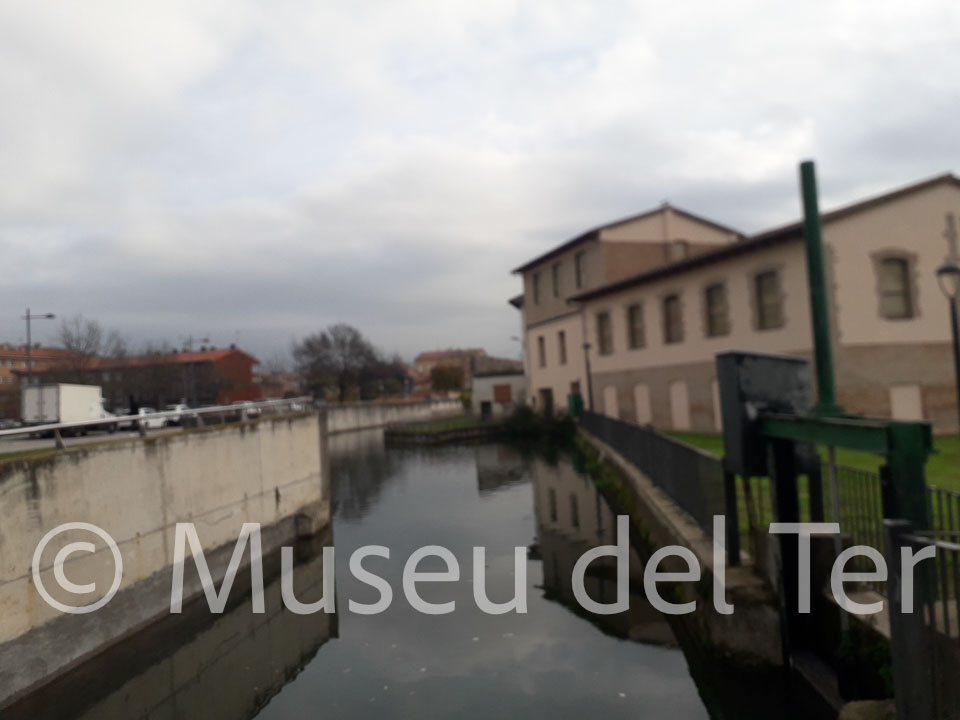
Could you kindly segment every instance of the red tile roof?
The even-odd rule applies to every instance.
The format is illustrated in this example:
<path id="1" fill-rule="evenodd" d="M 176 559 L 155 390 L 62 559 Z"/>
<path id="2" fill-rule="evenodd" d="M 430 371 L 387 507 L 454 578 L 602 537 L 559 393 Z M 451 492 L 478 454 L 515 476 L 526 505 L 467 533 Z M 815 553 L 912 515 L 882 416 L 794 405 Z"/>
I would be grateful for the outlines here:
<path id="1" fill-rule="evenodd" d="M 96 358 L 91 365 L 98 368 L 117 367 L 136 365 L 169 364 L 185 364 L 207 362 L 215 362 L 236 354 L 245 356 L 255 364 L 260 362 L 257 358 L 239 349 L 233 348 L 223 349 L 174 352 L 165 354 L 128 356 L 123 358 Z"/>

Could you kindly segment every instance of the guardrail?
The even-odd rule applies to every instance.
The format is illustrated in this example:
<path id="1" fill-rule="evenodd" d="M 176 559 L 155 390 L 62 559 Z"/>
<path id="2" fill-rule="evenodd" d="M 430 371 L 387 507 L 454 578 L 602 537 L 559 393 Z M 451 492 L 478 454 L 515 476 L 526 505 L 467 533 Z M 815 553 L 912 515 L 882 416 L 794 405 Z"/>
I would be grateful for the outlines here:
<path id="1" fill-rule="evenodd" d="M 0 439 L 7 437 L 52 433 L 57 449 L 64 449 L 63 436 L 67 431 L 89 429 L 119 429 L 120 425 L 130 425 L 130 429 L 145 435 L 149 420 L 168 419 L 200 418 L 206 416 L 222 416 L 239 413 L 242 420 L 247 420 L 254 412 L 257 417 L 265 411 L 276 414 L 299 411 L 313 406 L 314 402 L 308 395 L 295 398 L 266 400 L 262 401 L 243 401 L 235 404 L 211 406 L 181 410 L 164 411 L 142 414 L 117 416 L 65 423 L 53 423 L 24 426 L 0 431 Z"/>
<path id="2" fill-rule="evenodd" d="M 582 411 L 579 425 L 611 447 L 648 477 L 652 482 L 663 490 L 696 521 L 708 536 L 712 536 L 714 515 L 728 515 L 727 549 L 733 565 L 739 564 L 739 539 L 735 502 L 732 509 L 726 505 L 726 479 L 721 459 L 712 454 L 662 434 L 649 426 L 641 426 L 588 411 Z"/>

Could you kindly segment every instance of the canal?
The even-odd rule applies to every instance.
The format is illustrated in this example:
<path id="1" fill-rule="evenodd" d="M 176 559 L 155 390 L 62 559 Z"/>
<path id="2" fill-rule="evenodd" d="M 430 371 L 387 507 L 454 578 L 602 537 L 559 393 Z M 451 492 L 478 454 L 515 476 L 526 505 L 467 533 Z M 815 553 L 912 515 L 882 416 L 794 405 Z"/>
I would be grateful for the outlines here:
<path id="1" fill-rule="evenodd" d="M 631 550 L 630 610 L 616 615 L 589 615 L 574 599 L 570 577 L 576 559 L 591 547 L 615 542 L 616 515 L 588 478 L 576 472 L 570 462 L 523 458 L 509 446 L 495 444 L 433 449 L 384 449 L 381 432 L 358 432 L 330 438 L 333 516 L 332 535 L 296 547 L 296 596 L 306 603 L 322 595 L 323 543 L 336 545 L 336 614 L 297 615 L 282 607 L 277 559 L 266 562 L 266 614 L 254 614 L 240 573 L 225 614 L 213 617 L 201 602 L 144 630 L 9 710 L 9 718 L 189 718 L 238 719 L 426 717 L 575 717 L 700 719 L 710 717 L 689 665 L 668 624 L 641 595 L 641 564 Z M 460 580 L 418 586 L 426 602 L 456 602 L 454 613 L 428 616 L 412 608 L 403 594 L 403 562 L 425 544 L 449 548 L 460 564 Z M 523 547 L 528 613 L 488 615 L 474 601 L 472 548 L 485 547 L 486 596 L 498 603 L 514 597 L 514 548 Z M 359 615 L 347 609 L 348 602 L 375 603 L 380 593 L 351 573 L 347 560 L 356 548 L 380 544 L 390 549 L 390 558 L 367 557 L 363 566 L 390 583 L 395 598 L 380 615 Z M 612 602 L 617 588 L 612 557 L 592 564 L 584 586 L 595 601 Z M 442 570 L 426 560 L 421 570 Z"/>

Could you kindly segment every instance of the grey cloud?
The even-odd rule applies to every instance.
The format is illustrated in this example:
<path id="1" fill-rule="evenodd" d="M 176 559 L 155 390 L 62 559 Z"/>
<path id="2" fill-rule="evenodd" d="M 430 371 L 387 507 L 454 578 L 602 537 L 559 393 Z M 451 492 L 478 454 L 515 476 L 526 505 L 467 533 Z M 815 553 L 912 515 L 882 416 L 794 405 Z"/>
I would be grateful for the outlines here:
<path id="1" fill-rule="evenodd" d="M 0 8 L 0 257 L 5 275 L 0 291 L 0 341 L 21 339 L 20 306 L 67 315 L 82 312 L 139 339 L 209 334 L 219 345 L 237 340 L 265 358 L 291 340 L 337 319 L 355 323 L 383 347 L 408 355 L 433 346 L 483 345 L 493 352 L 515 355 L 518 317 L 505 301 L 520 288 L 510 268 L 589 227 L 654 206 L 664 199 L 749 233 L 799 217 L 795 164 L 806 156 L 818 158 L 825 206 L 949 170 L 960 148 L 950 111 L 958 104 L 954 81 L 960 66 L 948 28 L 960 19 L 955 3 L 942 1 L 917 9 L 894 3 L 874 14 L 874 3 L 807 3 L 780 12 L 749 2 L 722 9 L 714 3 L 664 7 L 642 2 L 582 4 L 444 3 L 415 0 L 363 11 L 353 6 L 293 2 L 266 8 L 254 3 L 208 0 L 183 8 L 163 4 L 132 14 L 119 4 L 81 16 L 67 3 Z M 37 336 L 52 339 L 48 325 Z"/>

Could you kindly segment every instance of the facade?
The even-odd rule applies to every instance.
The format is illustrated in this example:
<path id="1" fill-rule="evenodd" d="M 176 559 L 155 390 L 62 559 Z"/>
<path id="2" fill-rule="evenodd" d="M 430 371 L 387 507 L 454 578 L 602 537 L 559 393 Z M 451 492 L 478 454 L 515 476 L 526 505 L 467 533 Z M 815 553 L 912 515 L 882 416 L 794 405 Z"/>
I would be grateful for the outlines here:
<path id="1" fill-rule="evenodd" d="M 802 224 L 796 223 L 574 295 L 589 350 L 594 410 L 625 420 L 679 430 L 716 431 L 721 429 L 714 356 L 728 350 L 794 354 L 812 358 L 812 337 Z M 948 174 L 821 215 L 838 402 L 849 412 L 900 419 L 931 421 L 938 432 L 958 430 L 948 305 L 935 279 L 935 271 L 946 259 L 957 259 L 957 242 L 945 220 L 960 206 L 960 179 Z"/>
<path id="2" fill-rule="evenodd" d="M 518 360 L 489 356 L 483 349 L 473 348 L 425 352 L 418 355 L 409 373 L 413 392 L 422 394 L 453 389 L 433 386 L 433 371 L 438 368 L 448 369 L 458 374 L 461 379 L 461 383 L 457 390 L 464 390 L 472 387 L 474 376 L 478 374 L 510 373 L 522 372 L 522 363 Z"/>
<path id="3" fill-rule="evenodd" d="M 523 277 L 524 294 L 510 302 L 522 309 L 524 332 L 524 360 L 529 380 L 528 385 L 532 404 L 547 413 L 566 406 L 566 397 L 572 393 L 587 394 L 587 375 L 583 316 L 579 304 L 573 300 L 574 295 L 609 285 L 638 273 L 704 254 L 733 243 L 742 237 L 737 231 L 666 204 L 657 209 L 590 230 L 514 270 Z"/>
<path id="4" fill-rule="evenodd" d="M 27 349 L 25 345 L 0 344 L 0 419 L 19 419 L 20 391 L 20 380 L 28 371 Z M 47 347 L 38 344 L 31 347 L 29 362 L 35 372 L 41 372 L 62 360 L 66 353 L 64 349 Z"/>
<path id="5" fill-rule="evenodd" d="M 518 368 L 510 372 L 478 373 L 474 375 L 471 396 L 473 411 L 484 417 L 499 417 L 510 414 L 518 405 L 526 404 L 526 379 L 522 369 Z"/>
<path id="6" fill-rule="evenodd" d="M 160 409 L 165 405 L 185 401 L 193 407 L 262 399 L 262 389 L 254 370 L 260 361 L 244 351 L 232 348 L 189 350 L 114 358 L 95 357 L 87 359 L 82 370 L 71 366 L 69 352 L 63 351 L 58 361 L 52 361 L 34 376 L 34 382 L 79 382 L 101 386 L 107 406 L 113 409 L 129 407 L 131 402 Z"/>
<path id="7" fill-rule="evenodd" d="M 472 362 L 476 358 L 486 357 L 485 350 L 478 348 L 469 348 L 422 352 L 415 359 L 409 374 L 413 393 L 428 393 L 434 390 L 432 386 L 432 373 L 435 368 L 457 368 L 462 375 L 463 381 L 461 388 L 470 387 Z"/>
<path id="8" fill-rule="evenodd" d="M 223 404 L 262 399 L 262 390 L 253 371 L 259 362 L 254 356 L 236 348 L 193 350 L 158 355 L 132 356 L 118 360 L 100 359 L 96 367 L 106 397 L 113 407 L 127 404 L 131 395 L 140 405 L 151 404 L 156 407 L 184 400 L 192 406 Z"/>

